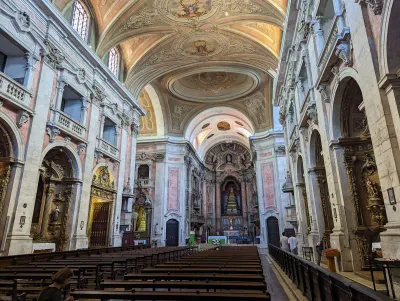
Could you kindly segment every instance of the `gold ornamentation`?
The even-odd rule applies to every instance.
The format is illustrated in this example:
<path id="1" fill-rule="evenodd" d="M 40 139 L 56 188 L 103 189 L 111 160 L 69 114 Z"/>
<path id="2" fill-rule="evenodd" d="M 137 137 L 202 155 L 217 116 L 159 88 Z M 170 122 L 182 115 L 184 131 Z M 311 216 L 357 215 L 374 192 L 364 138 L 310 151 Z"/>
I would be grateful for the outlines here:
<path id="1" fill-rule="evenodd" d="M 227 131 L 231 129 L 231 127 L 229 123 L 225 121 L 222 121 L 217 124 L 217 128 L 221 131 Z"/>

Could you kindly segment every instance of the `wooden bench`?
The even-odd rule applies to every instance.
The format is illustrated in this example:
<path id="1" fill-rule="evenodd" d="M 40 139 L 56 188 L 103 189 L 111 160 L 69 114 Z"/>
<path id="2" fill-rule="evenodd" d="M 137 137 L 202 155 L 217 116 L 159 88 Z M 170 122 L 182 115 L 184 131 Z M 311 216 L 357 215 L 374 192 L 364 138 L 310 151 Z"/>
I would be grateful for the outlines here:
<path id="1" fill-rule="evenodd" d="M 206 280 L 213 281 L 249 281 L 264 282 L 264 275 L 239 274 L 197 274 L 183 273 L 185 274 L 179 273 L 170 274 L 164 273 L 158 273 L 152 274 L 148 274 L 126 274 L 124 277 L 125 280 L 154 280 L 159 281 L 163 280 L 168 281 L 172 280 L 193 281 L 199 280 L 208 281 Z"/>
<path id="2" fill-rule="evenodd" d="M 134 300 L 189 300 L 194 301 L 199 300 L 203 301 L 208 299 L 215 301 L 226 300 L 224 301 L 241 300 L 251 301 L 264 300 L 270 300 L 270 293 L 247 294 L 213 293 L 207 292 L 152 292 L 134 291 L 128 292 L 106 291 L 71 291 L 70 295 L 76 299 L 74 300 L 85 299 L 107 300 L 111 299 Z"/>

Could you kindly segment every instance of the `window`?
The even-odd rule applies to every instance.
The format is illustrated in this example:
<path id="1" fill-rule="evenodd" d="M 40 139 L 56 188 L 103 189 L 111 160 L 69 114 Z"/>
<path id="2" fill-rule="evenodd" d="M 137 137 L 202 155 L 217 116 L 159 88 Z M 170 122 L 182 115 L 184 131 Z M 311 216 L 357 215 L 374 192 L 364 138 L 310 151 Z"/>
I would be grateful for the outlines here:
<path id="1" fill-rule="evenodd" d="M 120 58 L 119 54 L 116 48 L 112 48 L 109 53 L 109 58 L 108 67 L 113 74 L 118 77 L 119 72 L 119 68 Z"/>
<path id="2" fill-rule="evenodd" d="M 0 72 L 4 72 L 6 61 L 7 57 L 4 53 L 0 52 Z"/>
<path id="3" fill-rule="evenodd" d="M 88 28 L 88 22 L 89 20 L 87 12 L 83 6 L 79 1 L 76 1 L 74 5 L 73 11 L 72 24 L 73 29 L 76 30 L 79 35 L 85 40 L 87 36 Z"/>
<path id="4" fill-rule="evenodd" d="M 116 135 L 117 133 L 116 124 L 110 120 L 111 119 L 106 118 L 104 123 L 103 134 L 103 139 L 109 143 L 115 146 L 116 146 L 117 139 Z"/>
<path id="5" fill-rule="evenodd" d="M 147 165 L 140 165 L 138 169 L 138 179 L 149 179 L 149 166 Z"/>
<path id="6" fill-rule="evenodd" d="M 72 89 L 68 86 L 64 88 L 64 90 L 62 98 L 61 107 L 61 111 L 72 119 L 78 123 L 81 123 L 83 119 L 82 112 L 83 112 L 82 108 L 83 104 L 82 97 L 78 94 Z"/>

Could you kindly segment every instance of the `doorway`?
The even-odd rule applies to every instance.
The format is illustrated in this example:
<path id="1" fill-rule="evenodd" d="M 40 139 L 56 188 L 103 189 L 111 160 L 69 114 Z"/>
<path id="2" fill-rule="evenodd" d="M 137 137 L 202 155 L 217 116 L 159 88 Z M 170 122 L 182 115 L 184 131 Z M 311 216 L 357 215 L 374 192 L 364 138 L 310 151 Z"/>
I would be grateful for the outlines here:
<path id="1" fill-rule="evenodd" d="M 279 233 L 279 222 L 277 218 L 275 217 L 269 217 L 267 220 L 267 227 L 268 243 L 273 245 L 279 247 L 280 238 Z"/>
<path id="2" fill-rule="evenodd" d="M 94 203 L 93 215 L 92 230 L 90 240 L 90 247 L 107 247 L 108 228 L 109 210 L 109 203 Z"/>
<path id="3" fill-rule="evenodd" d="M 171 219 L 167 221 L 166 228 L 166 246 L 178 246 L 179 242 L 179 223 L 178 221 L 174 219 Z"/>

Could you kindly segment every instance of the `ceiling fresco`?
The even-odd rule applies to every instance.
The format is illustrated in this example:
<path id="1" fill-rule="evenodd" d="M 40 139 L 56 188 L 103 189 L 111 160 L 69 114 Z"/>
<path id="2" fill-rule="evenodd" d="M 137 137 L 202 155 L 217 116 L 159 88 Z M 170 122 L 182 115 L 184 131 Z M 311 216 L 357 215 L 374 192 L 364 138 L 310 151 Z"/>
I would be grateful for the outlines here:
<path id="1" fill-rule="evenodd" d="M 269 129 L 272 125 L 271 109 L 272 78 L 277 68 L 287 0 L 82 0 L 87 4 L 96 19 L 96 51 L 102 59 L 112 47 L 118 47 L 123 58 L 124 66 L 124 84 L 150 113 L 141 119 L 141 131 L 139 136 L 157 134 L 154 111 L 152 102 L 157 100 L 164 121 L 165 135 L 184 136 L 190 123 L 198 115 L 214 107 L 223 107 L 227 110 L 234 109 L 244 115 L 251 124 L 251 131 L 241 118 L 242 127 L 233 120 L 219 120 L 230 123 L 229 135 L 247 139 L 249 135 Z M 214 120 L 201 134 L 199 141 L 218 141 L 219 133 L 214 132 L 218 121 Z M 54 3 L 64 15 L 72 6 L 73 0 L 53 0 Z M 149 84 L 158 92 L 155 100 L 144 91 L 144 87 Z"/>

